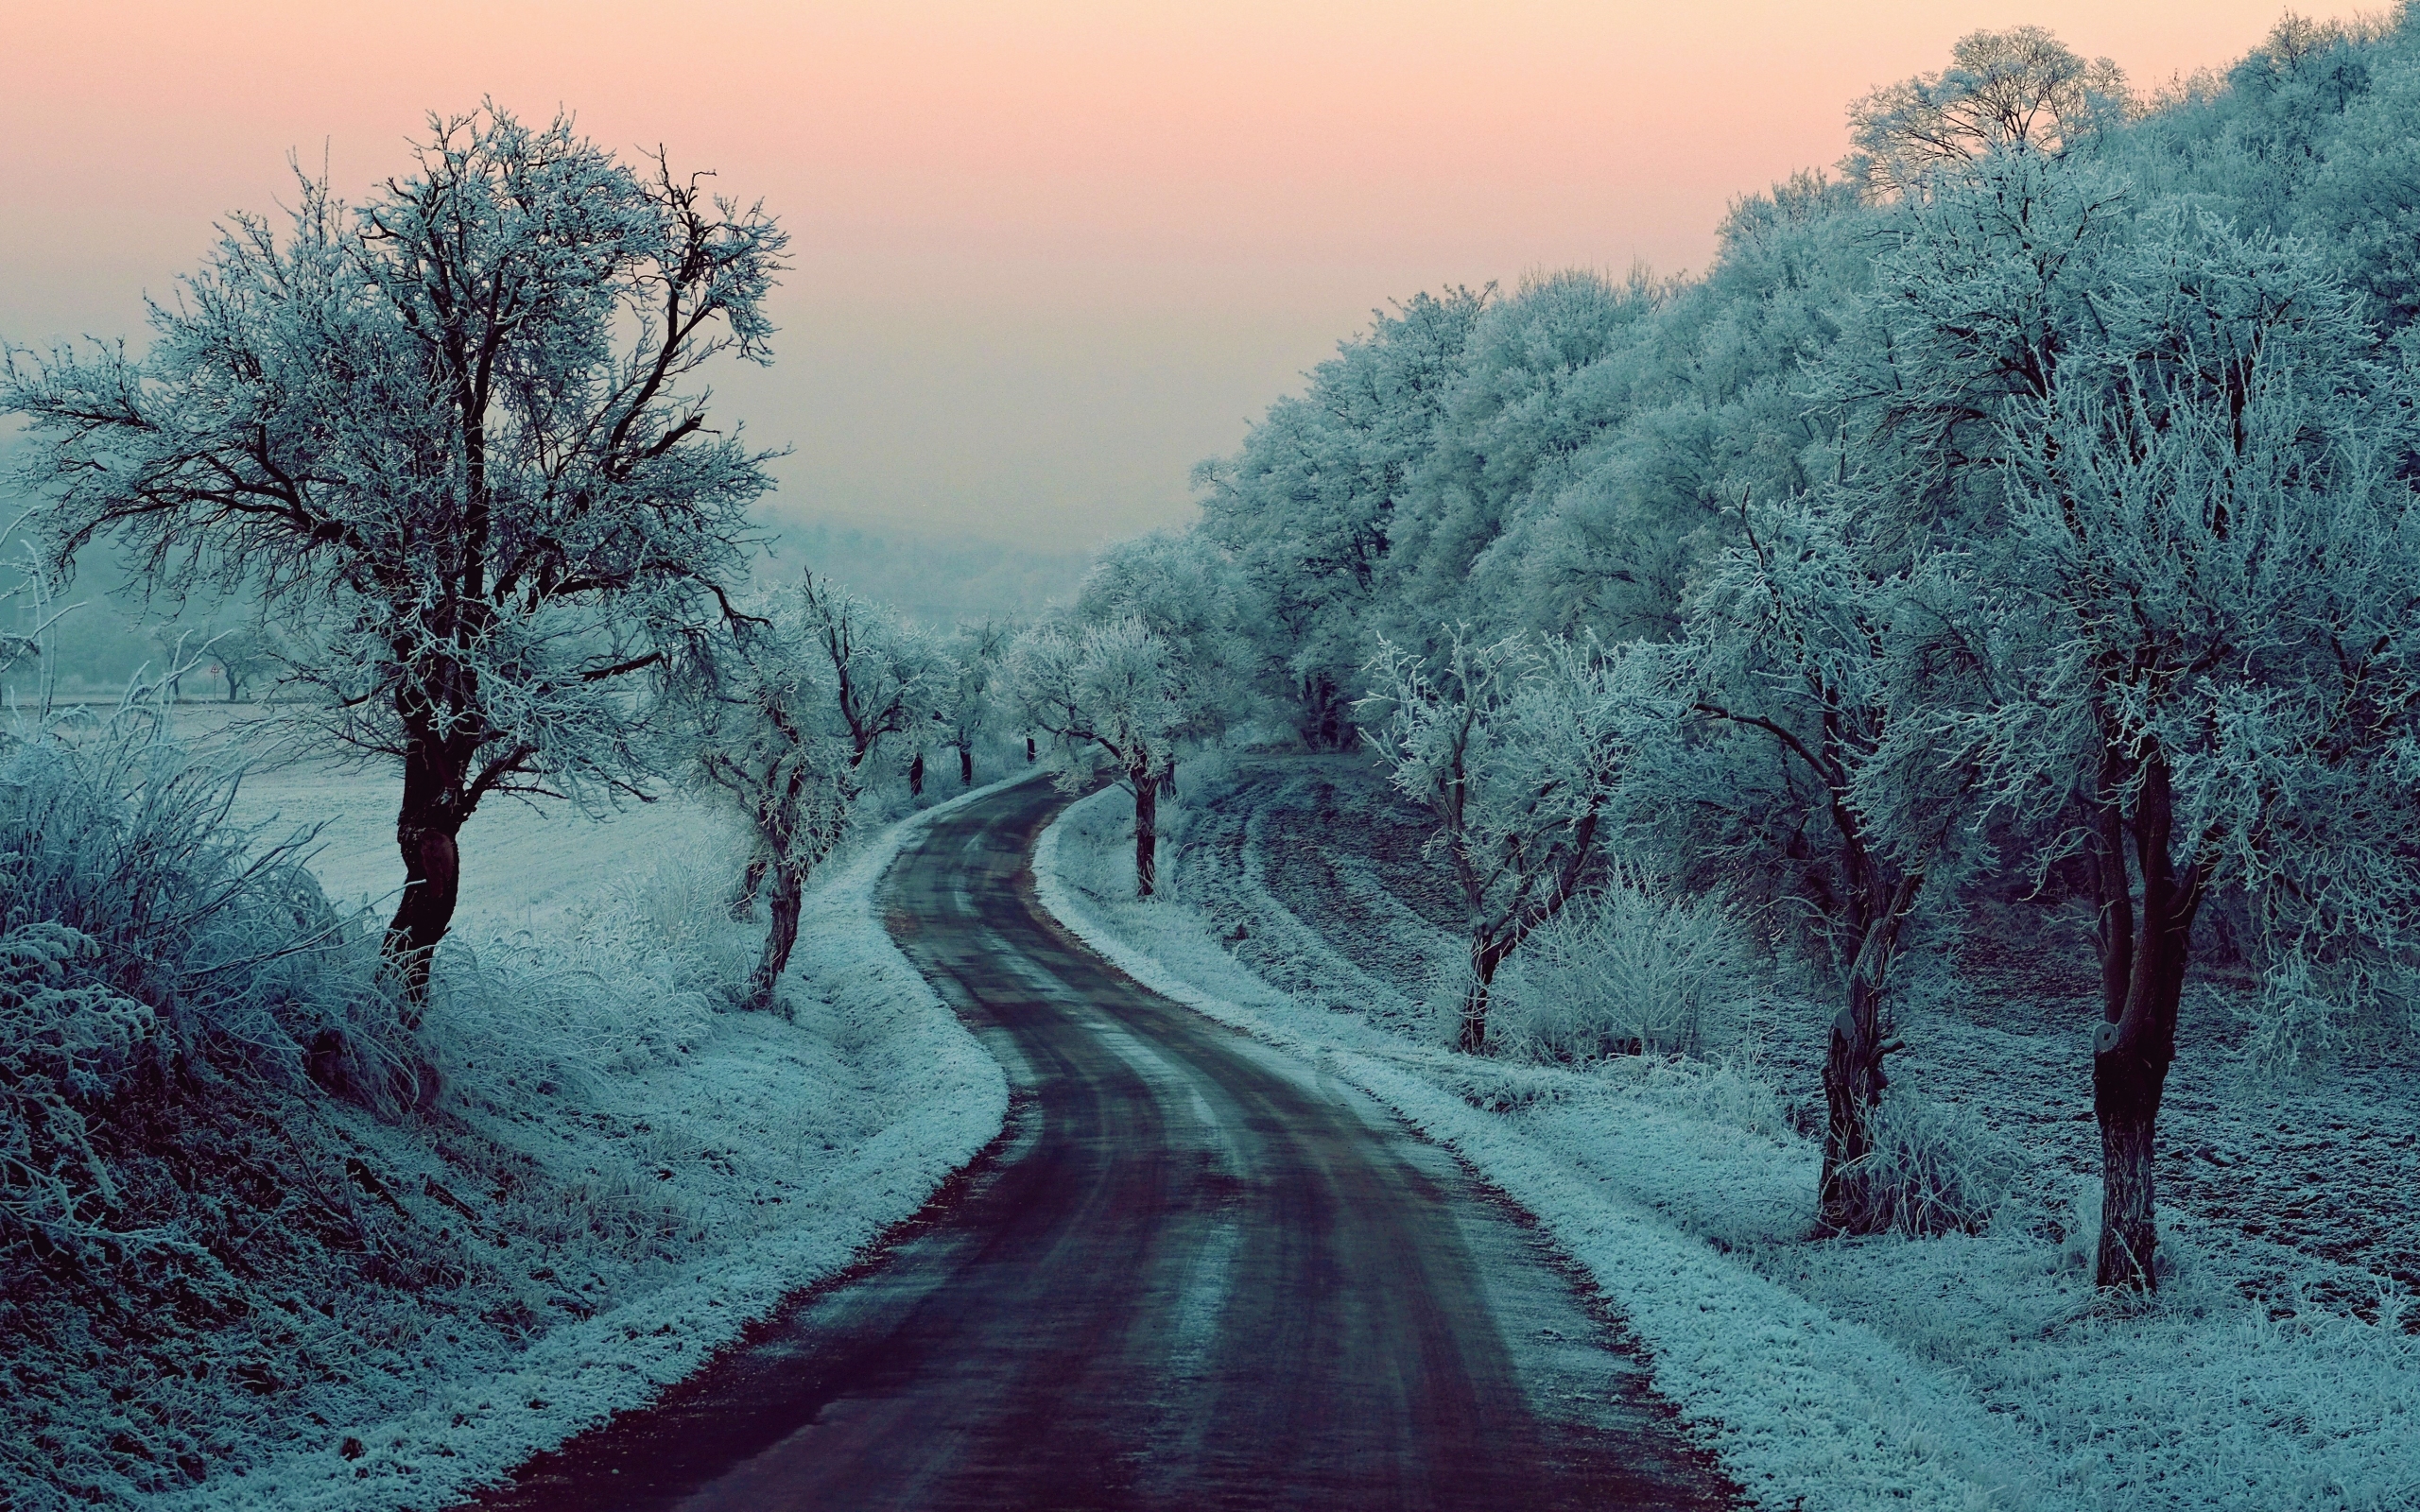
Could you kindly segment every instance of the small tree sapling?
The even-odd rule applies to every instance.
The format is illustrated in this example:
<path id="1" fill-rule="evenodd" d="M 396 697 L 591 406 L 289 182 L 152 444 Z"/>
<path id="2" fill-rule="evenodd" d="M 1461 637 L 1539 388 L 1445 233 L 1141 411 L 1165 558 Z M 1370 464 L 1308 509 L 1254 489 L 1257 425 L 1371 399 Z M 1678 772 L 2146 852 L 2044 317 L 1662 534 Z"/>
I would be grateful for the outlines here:
<path id="1" fill-rule="evenodd" d="M 1626 765 L 1623 720 L 1633 713 L 1624 685 L 1630 656 L 1590 643 L 1551 639 L 1536 644 L 1520 635 L 1474 645 L 1467 626 L 1447 627 L 1443 650 L 1434 662 L 1386 643 L 1365 671 L 1372 692 L 1357 707 L 1364 736 L 1391 766 L 1393 785 L 1430 811 L 1435 826 L 1429 849 L 1445 859 L 1462 901 L 1470 932 L 1468 970 L 1457 1041 L 1469 1054 L 1485 1050 L 1490 986 L 1500 965 L 1532 931 L 1556 916 L 1582 883 L 1599 851 L 1606 813 Z"/>
<path id="2" fill-rule="evenodd" d="M 1131 795 L 1133 802 L 1137 897 L 1155 894 L 1158 801 L 1182 741 L 1207 729 L 1210 718 L 1174 641 L 1129 614 L 1098 625 L 1047 622 L 1028 632 L 1012 648 L 1008 664 L 1008 684 L 1027 721 L 1049 738 L 1049 758 L 1063 786 L 1074 791 L 1102 772 Z"/>

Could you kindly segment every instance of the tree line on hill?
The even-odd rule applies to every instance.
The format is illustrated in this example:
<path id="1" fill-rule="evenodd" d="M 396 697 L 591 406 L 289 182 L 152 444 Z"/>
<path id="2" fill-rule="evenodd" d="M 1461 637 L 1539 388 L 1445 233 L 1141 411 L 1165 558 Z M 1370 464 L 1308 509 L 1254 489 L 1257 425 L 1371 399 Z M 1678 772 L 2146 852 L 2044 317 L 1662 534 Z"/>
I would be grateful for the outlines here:
<path id="1" fill-rule="evenodd" d="M 2145 98 L 2036 27 L 1966 37 L 1945 67 L 1853 104 L 1851 158 L 1734 203 L 1703 277 L 1541 275 L 1512 289 L 1426 291 L 1386 309 L 1197 476 L 1204 537 L 1241 572 L 1265 689 L 1314 747 L 1372 741 L 1407 795 L 1428 805 L 1471 927 L 1462 1045 L 1481 1049 L 1494 970 L 1615 856 L 1754 910 L 1838 996 L 1826 1063 L 1825 1221 L 1854 1230 L 1880 1209 L 1857 1179 L 1894 1037 L 1888 983 L 1910 931 L 1975 916 L 1987 896 L 2083 910 L 2102 1002 L 2088 1036 L 2106 1178 L 2099 1280 L 2146 1287 L 2153 1277 L 2152 1143 L 2187 970 L 2215 936 L 2256 972 L 2268 1021 L 2325 1028 L 2401 1017 L 2420 888 L 2412 788 L 2420 657 L 2415 342 L 2420 342 L 2420 27 L 2404 18 L 2351 28 L 2289 20 L 2239 64 Z"/>

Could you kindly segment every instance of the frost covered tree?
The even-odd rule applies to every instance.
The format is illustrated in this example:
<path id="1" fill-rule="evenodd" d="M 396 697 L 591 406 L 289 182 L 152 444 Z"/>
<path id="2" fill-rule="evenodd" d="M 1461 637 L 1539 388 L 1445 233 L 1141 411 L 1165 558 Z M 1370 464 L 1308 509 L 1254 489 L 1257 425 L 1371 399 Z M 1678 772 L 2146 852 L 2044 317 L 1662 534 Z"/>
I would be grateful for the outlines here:
<path id="1" fill-rule="evenodd" d="M 661 760 L 654 737 L 666 659 L 725 617 L 724 586 L 744 577 L 749 508 L 770 486 L 763 455 L 711 426 L 694 374 L 717 354 L 769 361 L 765 300 L 780 268 L 786 234 L 759 209 L 712 198 L 660 158 L 633 167 L 580 137 L 567 116 L 534 129 L 493 106 L 432 122 L 408 171 L 352 208 L 304 179 L 287 226 L 238 215 L 173 303 L 153 305 L 151 347 L 10 352 L 0 405 L 27 421 L 39 440 L 25 472 L 41 498 L 50 565 L 63 575 L 87 544 L 112 538 L 153 589 L 247 588 L 312 651 L 288 671 L 325 730 L 356 750 L 396 762 L 405 781 L 396 833 L 407 878 L 386 945 L 415 1003 L 457 905 L 461 825 L 495 794 L 561 794 L 590 801 L 633 792 Z"/>
<path id="2" fill-rule="evenodd" d="M 841 742 L 852 799 L 868 785 L 875 771 L 874 758 L 888 739 L 921 735 L 947 691 L 955 671 L 925 633 L 879 605 L 855 595 L 828 579 L 809 574 L 776 598 L 778 633 L 751 629 L 739 637 L 745 646 L 762 644 L 769 632 L 783 644 L 761 652 L 778 669 L 791 656 L 817 663 L 816 685 L 827 688 L 831 733 Z M 733 911 L 745 914 L 769 876 L 777 883 L 783 849 L 759 845 L 747 865 Z M 759 730 L 751 739 L 775 745 L 789 737 Z"/>
<path id="3" fill-rule="evenodd" d="M 1774 498 L 1810 486 L 1801 455 L 1828 438 L 1834 420 L 1824 405 L 1810 406 L 1801 360 L 1823 353 L 1873 266 L 1876 215 L 1841 185 L 1806 173 L 1736 205 L 1722 227 L 1718 260 L 1703 281 L 1681 288 L 1655 313 L 1650 332 L 1608 359 L 1624 381 L 1589 384 L 1588 394 L 1614 406 L 1607 427 L 1571 460 L 1568 479 L 1533 494 L 1508 517 L 1502 536 L 1472 565 L 1471 591 L 1493 628 L 1663 641 L 1680 635 L 1685 586 L 1708 555 L 1736 540 L 1737 503 L 1743 493 Z"/>
<path id="4" fill-rule="evenodd" d="M 1253 651 L 1247 641 L 1247 623 L 1259 607 L 1248 581 L 1226 551 L 1203 534 L 1162 531 L 1106 546 L 1080 587 L 1073 609 L 1079 618 L 1102 624 L 1130 614 L 1177 645 L 1205 699 L 1221 698 L 1230 710 L 1240 711 L 1250 704 Z"/>
<path id="5" fill-rule="evenodd" d="M 1312 371 L 1305 393 L 1278 401 L 1250 431 L 1238 454 L 1197 466 L 1192 480 L 1203 496 L 1201 530 L 1232 553 L 1257 592 L 1266 615 L 1252 630 L 1296 707 L 1299 734 L 1314 749 L 1332 749 L 1354 737 L 1349 706 L 1358 695 L 1358 672 L 1371 653 L 1369 614 L 1388 587 L 1393 547 L 1415 469 L 1430 453 L 1474 326 L 1495 291 L 1456 287 L 1420 295 L 1373 315 L 1373 325 Z"/>
<path id="6" fill-rule="evenodd" d="M 1936 174 L 1992 155 L 2036 154 L 2057 157 L 2093 141 L 2124 121 L 2129 103 L 2125 77 L 2109 59 L 2083 60 L 2044 28 L 2028 26 L 2002 32 L 1976 31 L 1954 44 L 1950 68 L 1882 87 L 1852 105 L 1849 117 L 1855 151 L 1848 163 L 1852 175 L 1878 193 L 1893 196 L 1926 190 Z"/>
<path id="7" fill-rule="evenodd" d="M 1466 1053 L 1485 1050 L 1490 988 L 1505 958 L 1568 902 L 1599 858 L 1603 828 L 1629 754 L 1626 723 L 1635 717 L 1625 677 L 1632 660 L 1590 643 L 1556 639 L 1538 644 L 1518 635 L 1475 645 L 1466 627 L 1454 627 L 1433 659 L 1384 643 L 1367 673 L 1373 692 L 1357 706 L 1366 738 L 1390 767 L 1392 785 L 1428 810 L 1435 825 L 1430 850 L 1444 858 L 1463 904 L 1471 940 L 1457 1040 Z"/>
<path id="8" fill-rule="evenodd" d="M 274 674 L 285 662 L 286 653 L 283 640 L 266 627 L 248 622 L 210 632 L 205 646 L 207 656 L 224 680 L 228 703 L 241 702 L 244 688 Z"/>
<path id="9" fill-rule="evenodd" d="M 2036 861 L 2080 856 L 2092 881 L 2102 1005 L 2090 1048 L 2105 1182 L 2097 1277 L 2103 1286 L 2152 1286 L 2155 1240 L 2152 1145 L 2197 915 L 2217 888 L 2247 897 L 2273 987 L 2359 993 L 2375 969 L 2405 960 L 2420 894 L 2420 850 L 2411 776 L 2420 756 L 2420 516 L 2413 491 L 2414 394 L 2405 371 L 2379 364 L 2355 299 L 2308 247 L 2238 234 L 2213 220 L 2178 215 L 2150 229 L 2100 301 L 2106 338 L 2070 360 L 2038 404 L 2009 421 L 2011 538 L 2005 550 L 1939 563 L 1944 597 L 1963 589 L 1956 639 L 1988 679 L 1988 696 L 1941 713 L 1909 738 L 1967 753 L 1991 804 L 2044 836 Z"/>
<path id="10" fill-rule="evenodd" d="M 860 747 L 844 713 L 840 665 L 828 654 L 822 622 L 831 603 L 809 581 L 772 594 L 735 625 L 718 653 L 709 658 L 690 683 L 698 716 L 698 768 L 735 807 L 750 827 L 755 873 L 768 885 L 770 919 L 767 940 L 746 992 L 752 1006 L 768 1009 L 796 942 L 805 885 L 813 868 L 844 838 L 860 792 L 860 766 L 869 747 Z"/>
<path id="11" fill-rule="evenodd" d="M 1509 298 L 1494 302 L 1475 320 L 1431 449 L 1415 471 L 1393 529 L 1392 578 L 1400 588 L 1396 612 L 1378 627 L 1399 644 L 1424 644 L 1446 623 L 1459 620 L 1509 628 L 1508 617 L 1479 591 L 1482 559 L 1525 515 L 1547 507 L 1587 467 L 1599 444 L 1635 411 L 1642 384 L 1661 369 L 1651 350 L 1675 286 L 1639 270 L 1618 282 L 1577 268 L 1529 279 Z"/>
<path id="12" fill-rule="evenodd" d="M 1888 523 L 1905 551 L 1997 534 L 2002 527 L 2006 420 L 2014 407 L 2039 402 L 2076 347 L 2092 339 L 2098 318 L 2093 301 L 2128 238 L 2128 186 L 2089 161 L 1998 153 L 1937 177 L 1925 199 L 1896 207 L 1874 264 L 1874 285 L 1844 309 L 1841 336 L 1809 369 L 1809 387 L 1841 439 L 1819 446 L 1814 472 L 1835 495 L 1861 494 L 1872 520 Z"/>
<path id="13" fill-rule="evenodd" d="M 1177 681 L 1172 683 L 1181 712 L 1179 742 L 1207 741 L 1253 717 L 1262 706 L 1255 688 L 1256 652 L 1248 629 L 1261 609 L 1248 580 L 1223 548 L 1201 533 L 1156 532 L 1105 548 L 1080 586 L 1071 612 L 1078 623 L 1103 627 L 1130 616 L 1167 644 Z M 1174 795 L 1177 752 L 1170 747 L 1162 776 L 1162 794 Z"/>
<path id="14" fill-rule="evenodd" d="M 1705 727 L 1691 740 L 1667 742 L 1656 777 L 1644 784 L 1675 850 L 1693 855 L 1729 890 L 1766 901 L 1774 916 L 1838 980 L 1845 1001 L 1829 1027 L 1823 1074 L 1826 1111 L 1819 1205 L 1823 1225 L 1833 1231 L 1868 1232 L 1888 1211 L 1863 1187 L 1873 1115 L 1889 1082 L 1884 1060 L 1900 1047 L 1888 1005 L 1887 981 L 1929 868 L 1962 811 L 1921 776 L 1901 795 L 1896 832 L 1879 829 L 1858 794 L 1898 713 L 1893 663 L 1903 652 L 1895 622 L 1905 610 L 1898 581 L 1858 546 L 1837 509 L 1803 494 L 1774 505 L 1742 504 L 1741 542 L 1719 555 L 1691 595 L 1685 639 L 1669 651 L 1673 695 Z"/>
<path id="15" fill-rule="evenodd" d="M 955 675 L 939 698 L 936 715 L 944 731 L 943 742 L 958 753 L 962 787 L 972 788 L 975 778 L 975 751 L 978 739 L 990 725 L 999 697 L 998 684 L 1003 662 L 1014 636 L 1010 626 L 989 618 L 981 623 L 960 626 L 949 643 L 948 657 Z"/>
<path id="16" fill-rule="evenodd" d="M 1009 690 L 1028 723 L 1048 738 L 1050 762 L 1063 787 L 1073 790 L 1104 772 L 1132 797 L 1137 897 L 1155 894 L 1159 799 L 1172 779 L 1181 743 L 1215 734 L 1223 723 L 1223 709 L 1185 657 L 1183 644 L 1130 611 L 1092 624 L 1071 617 L 1047 621 L 1030 630 L 1012 646 L 1006 667 Z"/>
<path id="17" fill-rule="evenodd" d="M 850 747 L 850 765 L 861 769 L 887 737 L 920 735 L 948 693 L 956 669 L 928 634 L 880 605 L 853 594 L 828 580 L 809 575 L 798 589 L 797 630 L 821 654 L 831 669 L 836 708 Z"/>

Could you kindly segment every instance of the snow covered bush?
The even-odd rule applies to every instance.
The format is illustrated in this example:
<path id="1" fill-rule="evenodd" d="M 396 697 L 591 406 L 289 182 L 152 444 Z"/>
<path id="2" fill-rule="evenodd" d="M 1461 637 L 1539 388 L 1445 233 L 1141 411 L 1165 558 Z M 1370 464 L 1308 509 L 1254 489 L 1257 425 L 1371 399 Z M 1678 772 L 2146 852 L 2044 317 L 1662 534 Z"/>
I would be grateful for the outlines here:
<path id="1" fill-rule="evenodd" d="M 1884 1094 L 1870 1117 L 1871 1145 L 1847 1170 L 1843 1187 L 1861 1206 L 1849 1231 L 1863 1233 L 1895 1232 L 1911 1236 L 1981 1231 L 2009 1196 L 2023 1167 L 2018 1149 L 1965 1108 L 1929 1101 L 1897 1086 Z"/>
<path id="2" fill-rule="evenodd" d="M 190 1331 L 229 1329 L 251 1312 L 243 1288 L 285 1255 L 314 1249 L 328 1230 L 307 1194 L 327 1174 L 289 1159 L 293 1126 L 275 1110 L 322 1097 L 310 1077 L 393 1112 L 412 1080 L 378 971 L 376 929 L 330 907 L 292 843 L 275 843 L 228 819 L 235 776 L 198 761 L 164 738 L 161 711 L 141 695 L 104 721 L 29 723 L 0 740 L 0 1333 L 13 1365 L 9 1426 L 0 1439 L 0 1481 L 29 1486 L 65 1483 L 101 1499 L 201 1473 L 209 1447 L 131 1380 L 247 1367 L 241 1329 L 220 1339 L 233 1353 L 173 1343 Z M 392 1248 L 363 1257 L 412 1275 L 418 1263 Z"/>
<path id="3" fill-rule="evenodd" d="M 100 952 L 90 936 L 53 921 L 21 922 L 0 938 L 0 1232 L 55 1246 L 108 1232 L 99 1223 L 116 1198 L 107 1164 L 94 1144 L 82 1105 L 112 1093 L 153 1037 L 158 1020 L 149 1008 L 91 979 L 85 968 Z"/>
<path id="4" fill-rule="evenodd" d="M 91 1096 L 107 1096 L 136 1068 L 138 1041 L 182 1060 L 234 1059 L 259 1074 L 285 1078 L 305 1069 L 305 1048 L 358 1018 L 383 1024 L 389 1015 L 361 1011 L 384 997 L 362 953 L 362 929 L 331 906 L 300 858 L 302 836 L 275 841 L 228 819 L 237 775 L 199 761 L 166 737 L 160 710 L 137 699 L 92 729 L 61 723 L 10 739 L 0 760 L 0 889 L 7 896 L 8 954 L 22 1022 L 53 1021 L 43 1037 L 60 1047 L 78 1038 L 59 1014 L 83 1023 L 121 1023 L 101 1038 L 128 1045 L 106 1076 L 84 1069 L 70 1079 Z M 378 1034 L 344 1034 L 363 1057 L 392 1050 Z M 312 1072 L 334 1076 L 345 1068 L 322 1058 Z M 372 1079 L 356 1089 L 373 1100 L 383 1090 Z"/>
<path id="5" fill-rule="evenodd" d="M 1506 1051 L 1540 1059 L 1577 1062 L 1627 1054 L 1702 1056 L 1749 986 L 1750 948 L 1718 898 L 1678 896 L 1618 863 L 1605 885 L 1577 902 L 1533 934 L 1498 989 L 1495 1032 Z"/>
<path id="6" fill-rule="evenodd" d="M 745 988 L 760 945 L 749 924 L 730 918 L 731 887 L 730 858 L 742 843 L 723 826 L 707 826 L 682 844 L 658 852 L 643 871 L 615 878 L 601 903 L 591 912 L 583 932 L 599 951 L 620 957 L 642 955 L 677 989 L 736 1002 Z"/>

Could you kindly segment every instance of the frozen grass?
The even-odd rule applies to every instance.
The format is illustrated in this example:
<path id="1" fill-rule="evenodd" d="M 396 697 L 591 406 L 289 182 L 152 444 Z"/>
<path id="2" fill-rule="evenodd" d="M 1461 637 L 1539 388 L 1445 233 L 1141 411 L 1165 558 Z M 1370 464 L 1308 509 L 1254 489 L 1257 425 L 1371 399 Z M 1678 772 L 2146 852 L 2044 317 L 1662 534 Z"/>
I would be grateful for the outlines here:
<path id="1" fill-rule="evenodd" d="M 263 1017 L 215 1013 L 216 1051 L 154 1066 L 136 1094 L 92 1101 L 114 1182 L 112 1206 L 86 1215 L 146 1242 L 47 1261 L 10 1229 L 0 1316 L 10 1383 L 0 1412 L 0 1475 L 11 1508 L 85 1505 L 395 1508 L 440 1505 L 614 1411 L 639 1405 L 796 1288 L 839 1268 L 996 1134 L 1007 1102 L 1001 1073 L 890 945 L 871 910 L 873 887 L 921 816 L 881 829 L 831 867 L 813 895 L 779 1016 L 729 1011 L 729 988 L 754 955 L 756 932 L 723 917 L 735 852 L 705 815 L 671 798 L 621 825 L 558 818 L 523 854 L 541 871 L 576 868 L 583 885 L 546 887 L 544 915 L 493 891 L 440 955 L 436 994 L 420 1037 L 378 1039 L 372 1004 L 335 1004 L 362 1032 L 356 1059 L 424 1057 L 443 1074 L 437 1106 L 417 1113 L 375 1093 L 332 1098 L 300 1074 L 300 1039 L 332 1009 L 324 983 Z"/>
<path id="2" fill-rule="evenodd" d="M 1446 902 L 1425 892 L 1416 842 L 1343 762 L 1270 763 L 1224 789 L 1199 791 L 1167 902 L 1125 902 L 1115 812 L 1087 803 L 1046 834 L 1036 869 L 1046 904 L 1145 983 L 1306 1056 L 1379 1095 L 1530 1208 L 1621 1310 L 1655 1357 L 1658 1384 L 1761 1506 L 1788 1507 L 2392 1508 L 2420 1507 L 2420 1313 L 2390 1269 L 2372 1270 L 2245 1231 L 2227 1196 L 2264 1215 L 2273 1208 L 2258 1173 L 2323 1136 L 2353 1140 L 2325 1203 L 2393 1215 L 2411 1179 L 2410 1078 L 2337 1082 L 2298 1091 L 2181 1064 L 2174 1124 L 2193 1131 L 2180 1179 L 2163 1168 L 2165 1273 L 2156 1301 L 2113 1306 L 2089 1285 L 2097 1186 L 2082 1159 L 2089 1135 L 2079 1036 L 2029 1003 L 1981 1023 L 1918 1002 L 1909 1012 L 1900 1156 L 1959 1173 L 1963 1211 L 1994 1210 L 1979 1233 L 1811 1241 L 1817 1153 L 1804 1135 L 1821 1020 L 1813 1005 L 1781 1005 L 1769 1023 L 1743 1022 L 1722 1061 L 1621 1056 L 1580 1068 L 1471 1059 L 1442 1050 L 1415 1019 L 1420 981 L 1449 937 Z M 2311 1130 L 2255 1153 L 2259 1129 Z M 2398 1254 L 2392 1230 L 2347 1254 Z"/>

